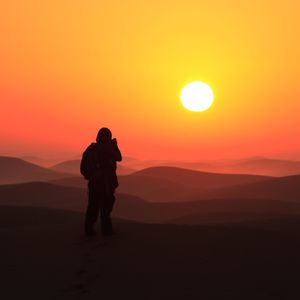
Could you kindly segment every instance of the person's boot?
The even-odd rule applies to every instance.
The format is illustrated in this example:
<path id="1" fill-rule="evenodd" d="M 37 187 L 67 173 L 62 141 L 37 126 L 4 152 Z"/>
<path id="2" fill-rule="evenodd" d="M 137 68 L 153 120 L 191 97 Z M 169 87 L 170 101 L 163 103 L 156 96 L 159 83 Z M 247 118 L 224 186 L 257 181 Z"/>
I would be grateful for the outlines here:
<path id="1" fill-rule="evenodd" d="M 85 235 L 88 236 L 94 236 L 96 233 L 93 228 L 94 227 L 85 225 Z"/>
<path id="2" fill-rule="evenodd" d="M 113 235 L 112 224 L 110 218 L 106 218 L 101 220 L 101 231 L 104 236 L 109 236 Z"/>
<path id="3" fill-rule="evenodd" d="M 93 230 L 91 231 L 87 231 L 85 232 L 85 236 L 89 237 L 97 235 L 95 234 L 97 233 Z"/>

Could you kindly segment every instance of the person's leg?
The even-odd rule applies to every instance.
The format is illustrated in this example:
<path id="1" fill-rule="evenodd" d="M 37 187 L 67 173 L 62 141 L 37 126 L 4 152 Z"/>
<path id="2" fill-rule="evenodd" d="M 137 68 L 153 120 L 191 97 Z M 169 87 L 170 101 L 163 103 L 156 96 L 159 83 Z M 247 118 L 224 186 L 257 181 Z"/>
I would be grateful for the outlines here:
<path id="1" fill-rule="evenodd" d="M 88 189 L 89 187 L 88 198 L 88 205 L 86 213 L 85 222 L 85 231 L 86 235 L 93 235 L 94 233 L 94 225 L 97 220 L 99 214 L 100 206 L 100 201 L 97 189 L 97 185 L 93 182 L 89 182 Z"/>
<path id="2" fill-rule="evenodd" d="M 111 235 L 113 232 L 111 219 L 110 215 L 115 201 L 115 198 L 113 193 L 109 194 L 111 195 L 104 194 L 102 198 L 100 211 L 101 217 L 101 225 L 102 233 L 105 235 Z"/>

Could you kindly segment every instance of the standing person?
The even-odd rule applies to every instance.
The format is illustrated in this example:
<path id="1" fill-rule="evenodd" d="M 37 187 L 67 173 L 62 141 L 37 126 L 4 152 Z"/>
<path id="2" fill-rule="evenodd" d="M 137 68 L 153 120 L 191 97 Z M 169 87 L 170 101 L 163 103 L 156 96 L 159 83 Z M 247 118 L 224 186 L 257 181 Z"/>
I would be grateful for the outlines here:
<path id="1" fill-rule="evenodd" d="M 80 171 L 84 178 L 88 180 L 88 205 L 85 218 L 85 235 L 90 236 L 95 234 L 94 225 L 97 220 L 100 212 L 101 230 L 104 235 L 112 235 L 112 224 L 110 216 L 115 200 L 114 192 L 118 185 L 118 181 L 116 171 L 117 166 L 116 162 L 122 160 L 122 156 L 117 144 L 117 140 L 112 138 L 112 132 L 107 128 L 101 128 L 97 134 L 96 143 L 91 143 L 84 152 L 81 160 Z"/>

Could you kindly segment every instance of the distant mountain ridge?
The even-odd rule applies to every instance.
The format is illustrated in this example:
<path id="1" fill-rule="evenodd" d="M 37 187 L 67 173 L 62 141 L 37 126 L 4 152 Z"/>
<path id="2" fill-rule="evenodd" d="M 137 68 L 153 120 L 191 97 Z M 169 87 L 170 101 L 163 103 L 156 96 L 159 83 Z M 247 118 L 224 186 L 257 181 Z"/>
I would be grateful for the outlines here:
<path id="1" fill-rule="evenodd" d="M 256 157 L 237 161 L 233 161 L 229 163 L 225 164 L 225 169 L 224 167 L 225 172 L 240 172 L 250 174 L 258 174 L 274 176 L 280 176 L 278 177 L 285 176 L 296 175 L 300 174 L 300 161 L 292 161 L 279 159 L 275 159 L 260 157 Z"/>
<path id="2" fill-rule="evenodd" d="M 130 175 L 133 176 L 149 176 L 158 178 L 163 179 L 168 179 L 177 182 L 185 182 L 188 186 L 193 187 L 198 187 L 201 183 L 204 189 L 208 189 L 213 188 L 224 186 L 241 184 L 258 181 L 265 180 L 271 177 L 266 176 L 257 175 L 241 174 L 227 174 L 201 171 L 177 167 L 167 166 L 158 166 L 156 167 L 150 167 L 136 172 Z"/>
<path id="3" fill-rule="evenodd" d="M 119 176 L 119 186 L 117 191 L 121 193 L 130 194 L 144 199 L 148 201 L 163 202 L 170 202 L 180 198 L 184 198 L 191 197 L 194 193 L 206 190 L 262 181 L 270 178 L 270 177 L 251 175 L 224 174 L 210 173 L 172 167 L 152 167 L 123 176 Z M 78 187 L 86 187 L 86 183 L 83 179 L 78 177 L 79 178 L 65 178 L 51 181 L 55 184 Z"/>
<path id="4" fill-rule="evenodd" d="M 77 175 L 81 174 L 80 173 L 80 160 L 68 160 L 57 164 L 49 168 L 55 171 L 63 172 L 72 174 Z M 136 170 L 127 167 L 122 164 L 123 163 L 118 163 L 117 166 L 117 174 L 121 175 L 125 175 L 133 173 Z"/>
<path id="5" fill-rule="evenodd" d="M 11 184 L 23 182 L 40 181 L 47 181 L 62 178 L 69 176 L 70 178 L 70 174 L 66 173 L 57 172 L 26 161 L 18 158 L 6 156 L 0 156 L 0 184 Z"/>
<path id="6" fill-rule="evenodd" d="M 281 177 L 300 174 L 300 161 L 298 160 L 277 159 L 264 157 L 253 157 L 242 159 L 238 159 L 211 161 L 200 161 L 190 162 L 178 161 L 156 160 L 141 160 L 125 156 L 122 162 L 118 164 L 118 175 L 127 175 L 139 170 L 155 167 L 166 166 L 182 168 L 192 170 L 212 173 L 239 174 L 244 174 Z M 79 172 L 80 158 L 71 159 L 57 163 L 54 165 L 50 163 L 51 160 L 44 158 L 45 159 L 27 156 L 22 159 L 24 160 L 40 166 L 41 165 L 45 166 L 45 162 L 48 162 L 46 167 L 59 172 L 70 173 L 76 176 Z"/>
<path id="7" fill-rule="evenodd" d="M 153 203 L 147 202 L 140 198 L 132 195 L 118 193 L 115 207 L 112 215 L 119 218 L 142 222 L 157 223 L 205 224 L 235 222 L 237 221 L 287 217 L 288 216 L 300 215 L 300 201 L 296 202 L 282 201 L 275 199 L 248 199 L 230 198 L 214 199 L 195 201 L 160 203 Z M 0 186 L 0 205 L 41 207 L 61 209 L 73 211 L 84 212 L 87 204 L 87 194 L 85 189 L 70 187 L 57 186 L 52 184 L 39 182 L 11 185 Z"/>
<path id="8" fill-rule="evenodd" d="M 218 199 L 232 197 L 230 198 L 251 199 L 275 199 L 283 201 L 287 201 L 300 202 L 300 175 L 293 175 L 295 176 L 290 176 L 275 178 L 271 178 L 261 182 L 256 182 L 234 186 L 217 189 L 201 193 L 190 198 L 188 200 L 192 201 L 204 199 L 213 199 L 217 198 Z"/>
<path id="9" fill-rule="evenodd" d="M 236 174 L 247 174 L 269 176 L 275 176 L 279 177 L 300 174 L 300 161 L 296 160 L 289 160 L 260 157 L 251 157 L 246 159 L 209 161 L 196 161 L 192 162 L 159 160 L 157 161 L 144 161 L 126 162 L 126 166 L 134 166 L 135 169 L 141 170 L 149 167 L 166 166 L 170 166 L 206 172 Z"/>

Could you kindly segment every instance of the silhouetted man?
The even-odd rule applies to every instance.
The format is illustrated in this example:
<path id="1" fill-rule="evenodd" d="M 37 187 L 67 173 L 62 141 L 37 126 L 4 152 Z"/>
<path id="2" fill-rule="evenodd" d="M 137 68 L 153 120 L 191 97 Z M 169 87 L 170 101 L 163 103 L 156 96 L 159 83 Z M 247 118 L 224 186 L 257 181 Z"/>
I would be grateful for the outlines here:
<path id="1" fill-rule="evenodd" d="M 114 192 L 118 186 L 118 182 L 116 173 L 117 161 L 122 161 L 122 156 L 117 144 L 117 140 L 112 138 L 112 132 L 107 128 L 101 128 L 99 131 L 96 139 L 96 143 L 89 145 L 83 154 L 80 169 L 81 173 L 88 181 L 88 205 L 85 220 L 85 232 L 87 236 L 95 235 L 94 226 L 100 212 L 102 234 L 106 235 L 112 235 L 112 225 L 110 216 L 115 200 Z"/>

